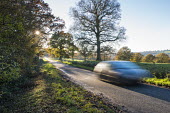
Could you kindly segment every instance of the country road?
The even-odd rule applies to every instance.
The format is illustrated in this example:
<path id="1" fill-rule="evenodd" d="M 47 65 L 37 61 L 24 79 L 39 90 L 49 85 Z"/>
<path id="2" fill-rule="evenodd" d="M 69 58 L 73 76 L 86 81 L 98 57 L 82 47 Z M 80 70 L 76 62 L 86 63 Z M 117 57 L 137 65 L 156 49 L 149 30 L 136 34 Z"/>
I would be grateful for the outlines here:
<path id="1" fill-rule="evenodd" d="M 118 104 L 119 105 L 124 106 L 129 110 L 134 113 L 170 113 L 170 89 L 162 88 L 157 87 L 143 84 L 141 84 L 133 86 L 117 86 L 113 84 L 104 82 L 99 80 L 97 75 L 93 72 L 86 70 L 78 68 L 73 67 L 56 61 L 54 61 L 48 58 L 45 59 L 49 61 L 49 62 L 56 66 L 56 68 L 61 70 L 62 71 L 68 76 L 74 80 L 78 84 L 82 86 L 86 89 L 91 91 L 97 94 L 97 93 L 101 93 L 103 94 L 110 99 L 114 104 Z"/>

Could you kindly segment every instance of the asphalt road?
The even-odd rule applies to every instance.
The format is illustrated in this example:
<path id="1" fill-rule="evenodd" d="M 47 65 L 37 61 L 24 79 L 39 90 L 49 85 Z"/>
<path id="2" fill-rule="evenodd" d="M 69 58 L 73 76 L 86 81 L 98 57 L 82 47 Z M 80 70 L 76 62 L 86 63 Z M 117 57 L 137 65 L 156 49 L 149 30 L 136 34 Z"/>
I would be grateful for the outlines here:
<path id="1" fill-rule="evenodd" d="M 58 62 L 45 58 L 49 61 L 68 76 L 74 80 L 74 81 L 80 85 L 81 85 L 86 89 L 91 91 L 95 93 L 101 93 L 103 94 L 110 99 L 114 104 L 118 104 L 119 105 L 124 106 L 129 110 L 134 113 L 170 113 L 170 89 L 162 88 L 157 87 L 143 84 L 141 84 L 133 86 L 119 86 L 109 83 L 104 82 L 99 80 L 97 75 L 93 72 L 82 69 L 77 68 Z"/>

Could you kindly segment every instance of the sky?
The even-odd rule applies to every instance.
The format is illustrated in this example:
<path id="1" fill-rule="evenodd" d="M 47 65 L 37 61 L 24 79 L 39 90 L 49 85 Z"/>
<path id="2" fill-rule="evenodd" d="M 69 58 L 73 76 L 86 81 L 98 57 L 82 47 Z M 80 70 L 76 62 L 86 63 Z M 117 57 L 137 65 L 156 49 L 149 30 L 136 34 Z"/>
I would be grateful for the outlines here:
<path id="1" fill-rule="evenodd" d="M 170 49 L 170 0 L 118 0 L 121 6 L 121 13 L 122 19 L 121 17 L 120 25 L 126 28 L 126 33 L 127 39 L 126 41 L 121 43 L 117 46 L 116 45 L 116 49 L 119 49 L 124 46 L 128 46 L 131 50 L 133 52 L 151 51 L 154 50 L 163 50 Z M 71 7 L 74 7 L 79 0 L 44 0 L 45 2 L 49 4 L 49 6 L 52 10 L 52 13 L 56 16 L 61 18 L 65 20 L 66 24 L 66 30 L 68 30 L 72 23 L 73 22 L 69 13 Z"/>

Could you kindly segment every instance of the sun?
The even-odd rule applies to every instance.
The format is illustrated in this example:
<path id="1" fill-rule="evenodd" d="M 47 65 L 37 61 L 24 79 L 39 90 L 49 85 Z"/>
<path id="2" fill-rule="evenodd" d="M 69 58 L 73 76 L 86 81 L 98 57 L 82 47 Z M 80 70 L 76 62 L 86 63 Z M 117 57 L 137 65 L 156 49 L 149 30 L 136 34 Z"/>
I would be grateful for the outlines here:
<path id="1" fill-rule="evenodd" d="M 35 31 L 35 34 L 38 35 L 40 34 L 40 31 Z"/>

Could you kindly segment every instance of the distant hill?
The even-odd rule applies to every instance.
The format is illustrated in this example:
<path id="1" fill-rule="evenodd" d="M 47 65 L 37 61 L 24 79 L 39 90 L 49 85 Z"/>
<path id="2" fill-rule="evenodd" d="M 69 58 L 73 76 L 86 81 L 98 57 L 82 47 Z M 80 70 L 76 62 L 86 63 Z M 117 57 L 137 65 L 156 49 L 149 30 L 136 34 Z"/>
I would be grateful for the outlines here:
<path id="1" fill-rule="evenodd" d="M 165 53 L 169 55 L 170 57 L 170 50 L 158 50 L 154 51 L 150 51 L 138 52 L 140 53 L 144 55 L 144 56 L 148 54 L 151 54 L 156 55 L 160 53 Z"/>

